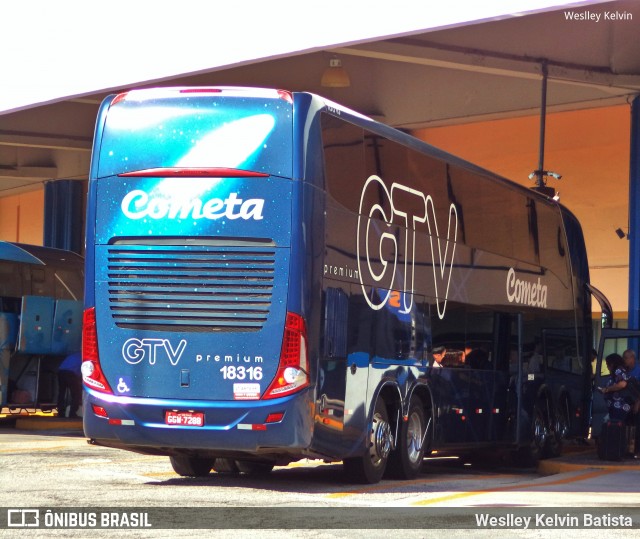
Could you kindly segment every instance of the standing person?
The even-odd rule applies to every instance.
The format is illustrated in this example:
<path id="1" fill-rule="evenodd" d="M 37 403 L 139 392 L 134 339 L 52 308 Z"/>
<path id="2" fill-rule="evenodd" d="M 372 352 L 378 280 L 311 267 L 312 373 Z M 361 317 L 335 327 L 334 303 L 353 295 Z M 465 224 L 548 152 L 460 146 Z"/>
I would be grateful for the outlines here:
<path id="1" fill-rule="evenodd" d="M 634 450 L 634 458 L 640 458 L 640 399 L 636 397 L 628 423 L 631 426 L 635 427 Z M 634 378 L 640 382 L 640 363 L 637 362 L 635 352 L 633 349 L 626 349 L 623 353 L 624 364 L 629 378 Z M 635 397 L 631 395 L 633 399 Z"/>
<path id="2" fill-rule="evenodd" d="M 605 361 L 610 374 L 607 386 L 603 388 L 599 386 L 598 390 L 603 393 L 608 407 L 610 420 L 615 421 L 625 421 L 632 408 L 630 399 L 626 396 L 624 390 L 627 385 L 628 376 L 622 356 L 616 353 L 612 353 L 606 357 Z"/>
<path id="3" fill-rule="evenodd" d="M 634 349 L 628 349 L 623 352 L 622 358 L 623 357 L 625 368 L 628 374 L 628 375 L 640 380 L 640 363 L 636 362 L 636 357 Z"/>
<path id="4" fill-rule="evenodd" d="M 608 421 L 602 424 L 601 436 L 598 440 L 598 456 L 604 460 L 621 460 L 628 451 L 628 438 L 626 434 L 626 422 L 631 410 L 631 399 L 627 398 L 626 390 L 628 377 L 622 356 L 616 353 L 608 355 L 605 360 L 609 373 L 609 379 L 606 387 L 597 387 L 598 391 L 602 392 L 608 409 Z"/>
<path id="5" fill-rule="evenodd" d="M 68 417 L 73 418 L 78 417 L 77 412 L 82 402 L 81 355 L 79 351 L 66 357 L 59 366 L 58 373 L 58 417 L 65 417 L 66 408 L 65 403 L 65 398 L 66 390 L 69 389 L 71 400 L 70 410 Z"/>
<path id="6" fill-rule="evenodd" d="M 541 367 L 543 358 L 542 351 L 542 344 L 538 342 L 535 345 L 533 353 L 529 359 L 528 364 L 528 373 L 538 373 L 541 371 Z"/>

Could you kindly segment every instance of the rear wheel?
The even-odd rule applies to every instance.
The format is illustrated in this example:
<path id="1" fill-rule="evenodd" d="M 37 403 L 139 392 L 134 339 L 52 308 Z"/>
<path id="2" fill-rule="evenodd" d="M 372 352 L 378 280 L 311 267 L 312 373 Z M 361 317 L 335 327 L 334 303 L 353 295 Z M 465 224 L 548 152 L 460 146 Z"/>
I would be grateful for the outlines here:
<path id="1" fill-rule="evenodd" d="M 549 431 L 543 407 L 539 402 L 534 407 L 531 421 L 530 440 L 528 444 L 517 451 L 514 455 L 514 459 L 516 464 L 527 467 L 534 467 L 544 455 L 549 435 Z"/>
<path id="2" fill-rule="evenodd" d="M 346 475 L 353 481 L 364 483 L 376 483 L 380 481 L 385 471 L 390 452 L 393 445 L 393 437 L 384 400 L 378 399 L 375 404 L 374 413 L 369 428 L 367 443 L 367 450 L 363 456 L 344 459 L 343 465 Z"/>
<path id="3" fill-rule="evenodd" d="M 550 432 L 548 437 L 546 451 L 546 456 L 551 457 L 557 457 L 561 455 L 563 442 L 569 436 L 570 430 L 570 425 L 569 404 L 567 396 L 564 396 L 560 399 L 558 407 L 555 411 L 553 418 L 553 432 Z"/>
<path id="4" fill-rule="evenodd" d="M 210 472 L 214 464 L 214 459 L 211 458 L 195 457 L 180 455 L 176 456 L 171 456 L 170 459 L 171 464 L 174 470 L 178 475 L 188 477 L 203 477 L 209 475 Z"/>
<path id="5" fill-rule="evenodd" d="M 213 468 L 217 473 L 239 473 L 239 469 L 237 465 L 235 460 L 227 458 L 216 458 L 214 463 Z"/>
<path id="6" fill-rule="evenodd" d="M 408 412 L 408 420 L 401 423 L 399 430 L 399 437 L 396 448 L 390 455 L 386 474 L 390 477 L 401 479 L 413 479 L 417 477 L 421 469 L 426 447 L 430 442 L 429 438 L 431 425 L 431 417 L 427 421 L 422 400 L 415 395 L 411 400 Z"/>
<path id="7" fill-rule="evenodd" d="M 257 475 L 267 474 L 271 472 L 275 464 L 270 462 L 254 461 L 250 461 L 237 460 L 235 463 L 239 471 L 243 473 Z"/>

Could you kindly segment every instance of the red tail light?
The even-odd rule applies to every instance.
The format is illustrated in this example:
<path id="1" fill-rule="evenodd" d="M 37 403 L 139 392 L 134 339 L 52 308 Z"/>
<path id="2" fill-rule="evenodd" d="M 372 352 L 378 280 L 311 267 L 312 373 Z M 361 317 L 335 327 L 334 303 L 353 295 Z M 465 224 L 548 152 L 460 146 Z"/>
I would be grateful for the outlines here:
<path id="1" fill-rule="evenodd" d="M 89 308 L 84 311 L 83 316 L 82 349 L 82 376 L 84 384 L 92 389 L 106 393 L 113 393 L 101 369 L 98 352 L 95 308 Z"/>
<path id="2" fill-rule="evenodd" d="M 196 87 L 192 88 L 185 88 L 180 90 L 180 93 L 222 93 L 222 89 L 218 88 L 209 88 Z"/>
<path id="3" fill-rule="evenodd" d="M 128 93 L 129 92 L 124 92 L 115 96 L 113 100 L 111 102 L 110 106 L 112 106 L 125 99 Z"/>
<path id="4" fill-rule="evenodd" d="M 265 399 L 277 398 L 290 395 L 309 385 L 306 326 L 304 320 L 299 314 L 287 313 L 283 342 L 277 374 L 263 397 Z"/>
<path id="5" fill-rule="evenodd" d="M 293 96 L 291 92 L 283 90 L 278 90 L 277 92 L 280 99 L 281 99 L 291 104 L 293 104 Z"/>

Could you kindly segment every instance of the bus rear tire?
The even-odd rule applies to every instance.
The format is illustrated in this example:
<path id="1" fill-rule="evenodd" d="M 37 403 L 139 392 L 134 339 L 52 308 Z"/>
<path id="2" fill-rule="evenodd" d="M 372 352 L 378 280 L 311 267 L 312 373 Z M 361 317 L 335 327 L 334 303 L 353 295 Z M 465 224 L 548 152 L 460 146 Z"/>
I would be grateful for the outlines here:
<path id="1" fill-rule="evenodd" d="M 224 458 L 216 458 L 214 463 L 213 468 L 217 473 L 239 473 L 240 471 L 234 459 Z"/>
<path id="2" fill-rule="evenodd" d="M 181 455 L 171 456 L 170 460 L 173 470 L 179 475 L 185 477 L 205 477 L 209 474 L 214 464 L 214 459 L 210 458 L 196 457 Z"/>
<path id="3" fill-rule="evenodd" d="M 540 404 L 536 403 L 533 410 L 530 435 L 531 439 L 528 445 L 520 448 L 513 455 L 515 464 L 524 467 L 535 467 L 538 463 L 545 455 L 548 443 L 549 431 L 544 410 Z"/>
<path id="4" fill-rule="evenodd" d="M 374 413 L 369 428 L 366 453 L 362 456 L 347 458 L 343 461 L 344 472 L 351 481 L 371 484 L 379 482 L 382 478 L 385 471 L 391 448 L 393 444 L 393 438 L 390 424 L 389 424 L 386 406 L 383 400 L 379 399 L 375 403 Z"/>
<path id="5" fill-rule="evenodd" d="M 568 438 L 571 429 L 570 418 L 570 407 L 567 395 L 563 395 L 560 400 L 558 406 L 555 410 L 552 419 L 554 428 L 553 432 L 550 433 L 546 450 L 546 456 L 553 458 L 561 455 L 564 441 Z"/>
<path id="6" fill-rule="evenodd" d="M 239 471 L 246 474 L 259 475 L 264 475 L 270 473 L 273 469 L 275 464 L 270 462 L 252 461 L 248 461 L 238 460 L 234 462 L 236 466 Z"/>
<path id="7" fill-rule="evenodd" d="M 423 402 L 418 396 L 411 397 L 408 413 L 408 420 L 401 423 L 396 448 L 390 455 L 385 476 L 397 479 L 415 479 L 420 473 L 427 444 L 430 443 L 428 430 L 431 422 L 427 423 Z"/>

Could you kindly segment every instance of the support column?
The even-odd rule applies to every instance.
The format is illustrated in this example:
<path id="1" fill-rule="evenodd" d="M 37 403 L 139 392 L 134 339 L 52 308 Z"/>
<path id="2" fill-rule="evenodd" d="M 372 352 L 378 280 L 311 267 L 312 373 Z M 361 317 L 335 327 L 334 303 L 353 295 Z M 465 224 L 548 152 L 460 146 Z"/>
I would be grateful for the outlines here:
<path id="1" fill-rule="evenodd" d="M 640 328 L 640 95 L 633 100 L 631 110 L 631 133 L 629 195 L 629 285 L 628 318 L 629 328 L 636 329 Z"/>
<path id="2" fill-rule="evenodd" d="M 45 197 L 44 206 L 45 212 L 43 245 L 49 247 L 53 247 L 73 251 L 82 255 L 84 214 L 83 209 L 83 190 L 82 182 L 74 180 L 56 180 L 45 183 Z"/>

